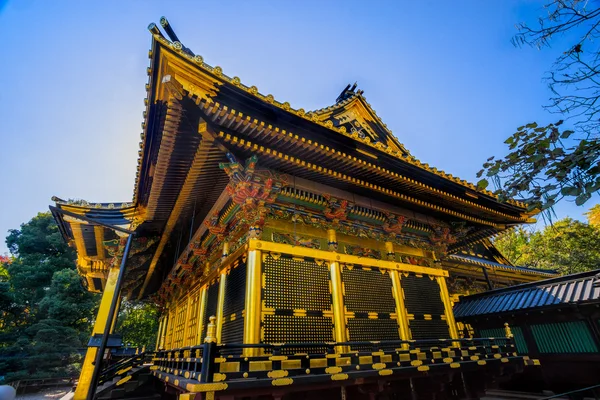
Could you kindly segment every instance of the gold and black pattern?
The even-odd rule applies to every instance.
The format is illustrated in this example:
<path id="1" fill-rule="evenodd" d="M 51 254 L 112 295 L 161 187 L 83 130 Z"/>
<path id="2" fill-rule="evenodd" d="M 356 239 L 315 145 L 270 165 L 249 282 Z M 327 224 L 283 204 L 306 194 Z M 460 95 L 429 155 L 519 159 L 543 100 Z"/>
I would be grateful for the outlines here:
<path id="1" fill-rule="evenodd" d="M 216 316 L 217 312 L 218 304 L 219 280 L 215 280 L 207 289 L 206 308 L 202 320 L 203 321 L 202 328 L 202 332 L 201 337 L 202 341 L 206 337 L 207 329 L 209 322 L 210 316 Z"/>
<path id="2" fill-rule="evenodd" d="M 221 343 L 243 343 L 243 338 L 244 320 L 243 313 L 245 305 L 246 279 L 246 266 L 245 262 L 241 262 L 231 270 L 227 279 L 225 290 L 225 296 L 223 310 L 223 321 L 221 339 Z"/>
<path id="3" fill-rule="evenodd" d="M 264 342 L 269 343 L 301 343 L 312 342 L 321 343 L 334 341 L 333 334 L 333 326 L 332 319 L 328 317 L 307 315 L 308 316 L 280 315 L 264 315 Z M 314 353 L 324 353 L 327 348 L 289 348 L 282 351 L 283 354 L 291 354 L 299 352 Z"/>
<path id="4" fill-rule="evenodd" d="M 399 333 L 397 320 L 389 319 L 380 319 L 358 318 L 348 318 L 349 341 L 370 341 L 393 340 L 399 340 Z"/>
<path id="5" fill-rule="evenodd" d="M 312 259 L 295 259 L 290 256 L 283 255 L 276 259 L 269 255 L 264 259 L 263 266 L 265 279 L 264 298 L 266 308 L 292 310 L 298 309 L 320 311 L 329 310 L 331 306 L 331 298 L 329 290 L 329 273 L 327 265 L 319 265 Z"/>
<path id="6" fill-rule="evenodd" d="M 263 260 L 264 287 L 263 294 L 265 308 L 263 312 L 263 343 L 333 342 L 333 321 L 331 317 L 324 315 L 324 311 L 331 312 L 331 295 L 329 289 L 329 272 L 326 264 L 319 265 L 312 259 L 299 259 L 284 255 L 275 258 L 269 255 Z M 288 354 L 298 352 L 324 352 L 325 349 L 294 348 L 285 350 Z"/>
<path id="7" fill-rule="evenodd" d="M 449 328 L 446 320 L 441 317 L 445 315 L 445 308 L 441 298 L 440 287 L 436 279 L 432 279 L 428 276 L 419 276 L 410 272 L 410 274 L 401 276 L 401 284 L 404 294 L 404 300 L 406 309 L 408 314 L 414 316 L 408 321 L 412 339 L 449 338 Z"/>
<path id="8" fill-rule="evenodd" d="M 200 304 L 200 291 L 198 290 L 190 294 L 189 313 L 188 321 L 187 322 L 188 326 L 186 332 L 185 345 L 189 346 L 194 345 L 201 344 L 197 342 L 198 316 Z"/>
<path id="9" fill-rule="evenodd" d="M 345 266 L 342 270 L 342 279 L 344 287 L 344 302 L 346 309 L 350 312 L 385 313 L 390 314 L 396 312 L 391 279 L 387 272 L 383 273 L 378 269 L 369 269 L 358 267 L 350 269 Z"/>
<path id="10" fill-rule="evenodd" d="M 448 325 L 446 321 L 439 318 L 429 320 L 416 318 L 409 321 L 409 326 L 413 340 L 422 339 L 427 339 L 431 338 L 446 339 L 450 338 L 449 329 Z"/>
<path id="11" fill-rule="evenodd" d="M 398 322 L 390 316 L 396 312 L 396 308 L 391 279 L 387 272 L 383 273 L 378 269 L 372 269 L 357 267 L 350 269 L 345 266 L 342 270 L 342 279 L 344 287 L 344 304 L 347 311 L 351 313 L 347 323 L 347 327 L 350 341 L 399 340 Z M 364 350 L 369 349 L 359 346 L 355 349 Z"/>

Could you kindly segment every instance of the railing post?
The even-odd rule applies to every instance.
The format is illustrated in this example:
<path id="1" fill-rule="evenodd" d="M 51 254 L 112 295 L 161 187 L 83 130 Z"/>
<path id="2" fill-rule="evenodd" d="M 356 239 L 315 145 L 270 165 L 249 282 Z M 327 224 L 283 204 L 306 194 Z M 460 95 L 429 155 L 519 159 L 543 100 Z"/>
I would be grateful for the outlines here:
<path id="1" fill-rule="evenodd" d="M 507 339 L 507 343 L 513 348 L 512 352 L 516 352 L 516 342 L 513 333 L 507 321 L 504 325 L 505 335 Z"/>
<path id="2" fill-rule="evenodd" d="M 202 363 L 200 381 L 202 383 L 209 383 L 213 381 L 215 358 L 217 354 L 216 324 L 215 326 L 216 316 L 210 316 L 210 321 L 207 328 L 207 336 L 205 337 L 203 346 Z"/>

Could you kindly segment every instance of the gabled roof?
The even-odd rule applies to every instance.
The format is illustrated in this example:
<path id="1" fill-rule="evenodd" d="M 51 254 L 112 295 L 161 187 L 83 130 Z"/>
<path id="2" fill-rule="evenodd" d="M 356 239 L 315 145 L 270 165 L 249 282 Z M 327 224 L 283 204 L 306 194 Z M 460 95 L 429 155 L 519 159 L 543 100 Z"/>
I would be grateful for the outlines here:
<path id="1" fill-rule="evenodd" d="M 501 289 L 494 290 L 474 295 L 462 297 L 453 309 L 456 319 L 487 315 L 563 306 L 570 304 L 592 303 L 600 301 L 600 269 L 587 272 L 559 277 Z"/>
<path id="2" fill-rule="evenodd" d="M 261 107 L 270 106 L 271 110 L 264 110 L 269 114 L 276 110 L 280 113 L 288 114 L 284 119 L 299 124 L 298 118 L 313 126 L 312 130 L 316 130 L 315 125 L 321 130 L 328 131 L 328 136 L 332 136 L 331 131 L 342 137 L 352 138 L 356 143 L 358 152 L 367 153 L 367 159 L 377 157 L 382 153 L 411 169 L 423 175 L 425 181 L 445 181 L 445 187 L 462 186 L 461 196 L 470 199 L 485 198 L 497 202 L 497 197 L 490 191 L 480 190 L 473 184 L 453 176 L 421 162 L 411 155 L 385 125 L 366 101 L 361 90 L 352 95 L 338 97 L 339 101 L 333 106 L 307 113 L 303 108 L 294 109 L 289 103 L 276 100 L 273 95 L 260 93 L 257 87 L 244 85 L 238 77 L 231 77 L 225 74 L 221 67 L 208 65 L 202 57 L 193 53 L 178 41 L 171 42 L 164 37 L 155 25 L 151 24 L 149 28 L 154 38 L 151 54 L 152 59 L 156 59 L 155 49 L 174 53 L 181 59 L 189 62 L 189 68 L 195 67 L 196 71 L 213 82 L 219 93 L 212 92 L 208 97 L 215 97 L 214 107 L 223 106 L 217 101 L 221 92 L 242 94 L 246 101 Z M 360 129 L 354 131 L 350 129 L 350 120 L 341 123 L 337 117 L 342 117 L 348 110 L 360 116 L 355 121 L 362 125 Z M 519 210 L 522 215 L 530 216 L 524 203 L 510 199 L 505 205 Z M 241 113 L 243 119 L 250 118 L 255 119 L 259 123 L 266 123 L 266 118 L 262 120 L 256 118 L 258 109 L 253 113 Z M 152 65 L 149 71 L 151 79 L 147 87 L 156 86 L 154 79 L 161 79 L 153 73 L 155 69 Z M 198 88 L 198 95 L 208 88 L 193 86 L 189 92 L 193 96 Z M 135 198 L 141 189 L 139 181 L 136 186 Z M 142 157 L 140 157 L 138 173 L 142 172 Z M 227 111 L 228 107 L 218 109 L 220 112 Z M 190 89 L 189 85 L 183 84 L 184 89 Z M 243 111 L 240 103 L 240 109 L 236 108 L 236 112 Z M 153 103 L 149 101 L 148 108 Z M 520 222 L 527 222 L 526 218 Z M 190 69 L 187 73 L 192 73 Z"/>
<path id="3" fill-rule="evenodd" d="M 369 137 L 371 143 L 381 143 L 404 156 L 410 156 L 409 152 L 399 141 L 395 135 L 389 130 L 363 95 L 364 91 L 360 90 L 356 90 L 356 83 L 353 85 L 348 85 L 337 98 L 335 104 L 312 112 L 318 115 L 319 121 L 326 123 L 331 120 L 334 127 L 343 127 L 352 134 L 356 134 L 362 139 Z"/>
<path id="4" fill-rule="evenodd" d="M 450 223 L 468 221 L 472 229 L 461 245 L 473 243 L 513 225 L 533 221 L 524 204 L 517 202 L 501 202 L 490 191 L 478 191 L 474 185 L 421 163 L 412 156 L 387 128 L 367 102 L 361 92 L 346 89 L 333 107 L 311 112 L 294 108 L 287 102 L 279 102 L 271 94 L 263 94 L 254 86 L 244 85 L 239 78 L 225 75 L 220 67 L 210 65 L 179 42 L 165 20 L 161 18 L 161 23 L 173 41 L 167 40 L 153 23 L 149 28 L 153 38 L 149 58 L 146 106 L 143 116 L 141 141 L 132 207 L 138 220 L 136 232 L 158 240 L 152 259 L 139 270 L 148 271 L 141 283 L 130 289 L 136 294 L 143 295 L 152 292 L 181 250 L 182 241 L 194 232 L 229 182 L 229 178 L 219 167 L 219 163 L 227 162 L 228 153 L 240 161 L 257 155 L 261 166 L 317 182 L 355 194 L 373 198 Z M 90 210 L 87 206 L 78 211 L 85 214 Z M 67 223 L 63 229 L 69 237 Z"/>

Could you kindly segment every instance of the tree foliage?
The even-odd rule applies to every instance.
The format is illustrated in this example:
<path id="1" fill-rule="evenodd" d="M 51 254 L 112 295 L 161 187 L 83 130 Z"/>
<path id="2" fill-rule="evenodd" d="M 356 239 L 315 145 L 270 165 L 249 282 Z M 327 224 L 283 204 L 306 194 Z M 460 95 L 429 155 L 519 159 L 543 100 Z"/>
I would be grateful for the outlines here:
<path id="1" fill-rule="evenodd" d="M 578 205 L 584 204 L 600 187 L 600 79 L 600 49 L 596 42 L 600 36 L 600 3 L 580 0 L 551 0 L 545 7 L 546 13 L 532 26 L 526 23 L 517 24 L 518 33 L 513 39 L 514 44 L 545 48 L 556 42 L 563 47 L 550 71 L 545 78 L 551 93 L 550 103 L 546 107 L 550 112 L 562 114 L 574 129 L 562 129 L 563 120 L 551 124 L 539 126 L 534 122 L 521 127 L 504 142 L 510 147 L 508 155 L 498 160 L 488 159 L 477 177 L 485 176 L 477 185 L 484 190 L 492 180 L 498 195 L 504 198 L 520 197 L 529 202 L 531 209 L 547 210 L 563 198 L 574 199 Z"/>
<path id="2" fill-rule="evenodd" d="M 13 256 L 9 263 L 3 262 L 6 273 L 0 281 L 0 303 L 2 310 L 0 317 L 0 371 L 6 373 L 5 380 L 24 378 L 72 375 L 77 370 L 82 351 L 87 342 L 98 297 L 84 290 L 75 269 L 75 254 L 62 239 L 54 221 L 49 213 L 41 213 L 17 230 L 10 230 L 6 242 Z"/>
<path id="3" fill-rule="evenodd" d="M 513 264 L 526 267 L 557 270 L 562 274 L 568 274 L 594 270 L 600 268 L 600 228 L 583 222 L 565 218 L 545 227 L 542 231 L 532 231 L 520 227 L 507 233 L 495 240 L 495 245 Z"/>
<path id="4" fill-rule="evenodd" d="M 6 242 L 13 257 L 0 257 L 0 382 L 3 376 L 6 381 L 28 378 L 39 378 L 76 375 L 90 335 L 101 296 L 85 291 L 75 267 L 75 253 L 63 240 L 55 222 L 49 213 L 41 213 L 17 229 L 9 231 Z M 123 334 L 125 343 L 129 343 L 133 346 L 153 348 L 158 322 L 158 310 L 154 305 L 124 301 L 119 317 L 117 332 Z"/>
<path id="5" fill-rule="evenodd" d="M 587 216 L 589 224 L 596 227 L 600 229 L 600 203 L 594 206 L 587 212 L 584 214 Z"/>
<path id="6" fill-rule="evenodd" d="M 156 305 L 149 303 L 130 301 L 123 301 L 119 315 L 119 319 L 116 331 L 123 335 L 123 342 L 128 346 L 141 348 L 154 349 L 156 342 L 156 335 L 158 328 L 158 321 L 159 313 Z"/>

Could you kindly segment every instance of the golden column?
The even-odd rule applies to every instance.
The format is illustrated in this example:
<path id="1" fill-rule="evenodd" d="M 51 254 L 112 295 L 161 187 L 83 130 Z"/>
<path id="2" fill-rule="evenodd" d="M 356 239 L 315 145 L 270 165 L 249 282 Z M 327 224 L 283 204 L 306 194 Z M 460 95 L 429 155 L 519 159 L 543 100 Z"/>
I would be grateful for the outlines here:
<path id="1" fill-rule="evenodd" d="M 404 300 L 404 295 L 401 283 L 400 272 L 397 270 L 390 270 L 389 272 L 392 283 L 393 294 L 395 301 L 399 336 L 401 340 L 410 340 L 411 336 L 409 326 L 409 322 Z M 388 259 L 392 260 L 395 259 L 395 252 L 393 243 L 389 241 L 385 243 L 385 245 Z M 408 349 L 408 344 L 405 344 L 401 347 Z"/>
<path id="2" fill-rule="evenodd" d="M 453 339 L 459 338 L 458 333 L 457 326 L 454 317 L 452 308 L 452 304 L 450 300 L 446 283 L 446 278 L 442 276 L 436 278 L 438 282 L 440 289 L 441 298 L 445 308 L 445 315 L 449 328 L 450 337 Z"/>
<path id="3" fill-rule="evenodd" d="M 332 304 L 334 324 L 334 338 L 336 342 L 343 342 L 347 341 L 346 328 L 346 320 L 344 303 L 343 286 L 339 261 L 331 261 L 329 265 L 332 296 L 333 304 Z M 327 230 L 329 249 L 333 251 L 337 250 L 337 244 L 336 231 L 332 229 Z M 336 346 L 336 352 L 341 353 L 348 352 L 350 349 L 345 346 Z"/>
<path id="4" fill-rule="evenodd" d="M 226 269 L 223 269 L 220 275 L 219 286 L 218 299 L 217 304 L 216 327 L 216 335 L 217 343 L 221 343 L 223 320 L 224 317 L 223 312 L 225 297 L 226 283 L 227 277 L 227 273 Z M 224 261 L 228 255 L 229 251 L 229 243 L 224 241 L 223 246 L 222 257 L 222 261 Z"/>
<path id="5" fill-rule="evenodd" d="M 397 313 L 397 320 L 399 328 L 399 335 L 401 340 L 410 340 L 411 336 L 409 326 L 409 321 L 404 301 L 404 297 L 403 290 L 401 286 L 401 280 L 399 271 L 395 270 L 389 272 L 392 280 L 393 290 Z"/>
<path id="6" fill-rule="evenodd" d="M 164 317 L 161 317 L 159 320 L 159 327 L 158 327 L 156 343 L 155 347 L 155 351 L 158 351 L 160 347 L 161 338 L 162 336 L 162 332 L 164 324 Z"/>
<path id="7" fill-rule="evenodd" d="M 200 289 L 199 300 L 198 318 L 197 319 L 198 327 L 195 344 L 200 345 L 203 341 L 203 336 L 202 336 L 204 328 L 203 322 L 204 320 L 204 315 L 206 311 L 207 286 L 206 285 Z"/>
<path id="8" fill-rule="evenodd" d="M 108 276 L 102 296 L 100 307 L 93 327 L 92 336 L 95 334 L 103 334 L 107 323 L 112 299 L 115 293 L 117 280 L 119 273 L 119 267 L 109 269 Z M 86 399 L 91 383 L 94 367 L 95 359 L 97 355 L 98 347 L 88 347 L 85 358 L 83 362 L 79 381 L 73 399 L 78 400 L 82 400 Z"/>
<path id="9" fill-rule="evenodd" d="M 255 239 L 249 239 L 250 249 L 248 252 L 245 300 L 244 335 L 243 340 L 244 344 L 258 344 L 261 340 L 262 287 L 262 272 L 261 259 L 262 255 L 260 250 L 254 248 L 253 243 L 258 241 Z M 260 354 L 260 349 L 244 349 L 244 356 L 252 356 Z"/>

